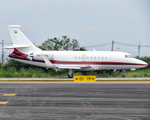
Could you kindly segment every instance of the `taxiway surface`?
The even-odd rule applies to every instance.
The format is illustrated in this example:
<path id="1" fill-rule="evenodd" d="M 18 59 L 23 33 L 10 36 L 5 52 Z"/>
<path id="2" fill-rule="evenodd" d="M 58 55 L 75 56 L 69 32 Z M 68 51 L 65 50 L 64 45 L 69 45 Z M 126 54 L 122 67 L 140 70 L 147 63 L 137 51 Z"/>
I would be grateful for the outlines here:
<path id="1" fill-rule="evenodd" d="M 50 83 L 44 82 L 46 83 L 0 83 L 0 120 L 26 120 L 28 119 L 33 120 L 150 120 L 150 83 L 91 83 Z"/>

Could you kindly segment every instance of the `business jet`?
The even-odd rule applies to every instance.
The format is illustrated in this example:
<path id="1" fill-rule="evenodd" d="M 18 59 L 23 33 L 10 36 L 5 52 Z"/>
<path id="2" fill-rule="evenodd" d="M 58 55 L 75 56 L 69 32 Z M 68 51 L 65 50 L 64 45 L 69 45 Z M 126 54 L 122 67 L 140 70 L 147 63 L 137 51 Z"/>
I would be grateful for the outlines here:
<path id="1" fill-rule="evenodd" d="M 111 51 L 43 51 L 35 46 L 20 30 L 19 28 L 22 27 L 19 25 L 8 25 L 8 27 L 10 34 L 12 42 L 12 46 L 6 46 L 3 48 L 10 49 L 14 49 L 14 51 L 10 54 L 8 56 L 13 59 L 24 63 L 47 68 L 52 68 L 56 70 L 63 70 L 67 69 L 69 71 L 68 73 L 68 77 L 71 78 L 73 77 L 73 70 L 85 71 L 100 70 L 108 70 L 112 71 L 120 70 L 123 74 L 123 78 L 125 77 L 125 73 L 127 69 L 136 70 L 134 69 L 146 67 L 148 64 L 145 62 L 135 58 L 133 58 L 131 54 L 123 52 Z"/>

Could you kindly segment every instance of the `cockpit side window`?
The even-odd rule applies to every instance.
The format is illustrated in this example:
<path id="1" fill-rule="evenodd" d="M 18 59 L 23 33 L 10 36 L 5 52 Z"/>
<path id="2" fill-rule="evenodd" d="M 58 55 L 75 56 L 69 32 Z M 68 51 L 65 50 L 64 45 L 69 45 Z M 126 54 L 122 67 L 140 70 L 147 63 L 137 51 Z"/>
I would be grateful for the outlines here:
<path id="1" fill-rule="evenodd" d="M 125 58 L 135 58 L 131 55 L 125 55 Z"/>
<path id="2" fill-rule="evenodd" d="M 130 57 L 130 58 L 134 58 L 131 54 Z"/>
<path id="3" fill-rule="evenodd" d="M 125 58 L 128 58 L 128 55 L 125 55 Z"/>

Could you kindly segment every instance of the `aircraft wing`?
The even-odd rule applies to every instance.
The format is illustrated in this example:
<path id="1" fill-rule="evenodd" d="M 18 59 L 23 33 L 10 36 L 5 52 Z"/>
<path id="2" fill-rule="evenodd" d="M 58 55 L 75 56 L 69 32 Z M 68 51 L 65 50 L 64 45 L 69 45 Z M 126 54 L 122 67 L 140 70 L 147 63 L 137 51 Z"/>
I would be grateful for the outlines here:
<path id="1" fill-rule="evenodd" d="M 92 66 L 88 65 L 63 65 L 55 66 L 42 54 L 41 54 L 43 58 L 43 59 L 45 62 L 48 68 L 52 68 L 61 69 L 79 69 L 77 70 L 82 69 L 89 68 Z"/>
<path id="2" fill-rule="evenodd" d="M 90 68 L 92 66 L 86 65 L 61 65 L 56 68 L 61 69 L 79 69 Z"/>
<path id="3" fill-rule="evenodd" d="M 55 66 L 42 54 L 41 54 L 43 59 L 44 59 L 45 62 L 48 68 L 52 68 L 50 67 L 54 68 Z"/>

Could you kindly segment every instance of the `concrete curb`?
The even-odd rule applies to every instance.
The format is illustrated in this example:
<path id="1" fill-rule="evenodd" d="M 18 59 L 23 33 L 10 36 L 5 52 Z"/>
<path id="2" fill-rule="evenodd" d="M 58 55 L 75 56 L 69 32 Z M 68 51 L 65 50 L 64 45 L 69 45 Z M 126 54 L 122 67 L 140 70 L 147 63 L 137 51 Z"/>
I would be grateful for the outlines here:
<path id="1" fill-rule="evenodd" d="M 71 78 L 0 78 L 0 82 L 74 82 L 74 79 L 73 78 L 69 79 Z M 96 82 L 102 82 L 100 81 L 104 82 L 111 81 L 111 82 L 115 81 L 113 82 L 118 81 L 150 81 L 150 78 L 96 78 Z"/>

